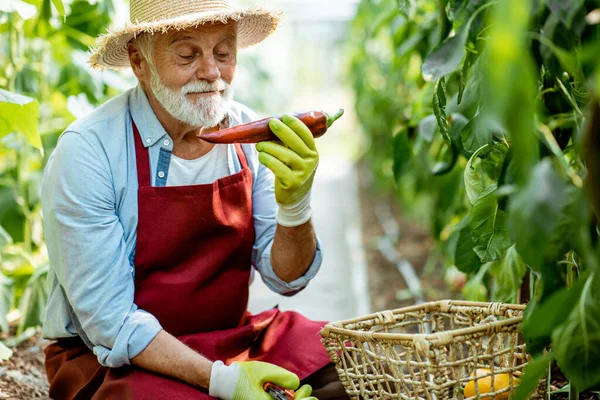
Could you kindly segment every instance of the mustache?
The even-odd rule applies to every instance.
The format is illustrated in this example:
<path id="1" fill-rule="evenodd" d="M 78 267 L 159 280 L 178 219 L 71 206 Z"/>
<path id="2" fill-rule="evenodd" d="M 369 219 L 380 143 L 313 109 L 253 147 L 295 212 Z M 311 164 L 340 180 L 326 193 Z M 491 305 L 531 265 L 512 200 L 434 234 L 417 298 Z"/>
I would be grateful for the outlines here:
<path id="1" fill-rule="evenodd" d="M 182 87 L 181 90 L 183 94 L 194 93 L 200 93 L 211 92 L 215 91 L 220 92 L 225 91 L 230 89 L 230 85 L 222 78 L 221 78 L 214 82 L 200 81 L 190 82 Z"/>

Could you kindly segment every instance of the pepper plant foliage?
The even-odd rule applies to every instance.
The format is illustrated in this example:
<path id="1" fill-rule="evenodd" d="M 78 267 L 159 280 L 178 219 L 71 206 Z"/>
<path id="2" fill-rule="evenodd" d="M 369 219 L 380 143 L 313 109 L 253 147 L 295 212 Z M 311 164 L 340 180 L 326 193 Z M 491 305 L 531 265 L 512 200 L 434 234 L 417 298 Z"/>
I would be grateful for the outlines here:
<path id="1" fill-rule="evenodd" d="M 588 0 L 362 0 L 352 28 L 350 74 L 355 91 L 357 116 L 371 142 L 366 157 L 381 188 L 395 192 L 407 211 L 426 210 L 445 265 L 456 267 L 470 276 L 462 294 L 470 299 L 516 302 L 525 276 L 529 271 L 533 293 L 522 328 L 531 354 L 541 357 L 543 348 L 553 349 L 533 365 L 527 376 L 534 381 L 547 371 L 548 362 L 554 359 L 578 391 L 600 385 L 600 263 L 596 222 L 585 192 L 600 182 L 586 181 L 587 171 L 581 143 L 589 124 L 589 135 L 598 135 L 585 116 L 597 95 L 599 67 L 597 56 L 600 46 L 600 2 Z M 525 396 L 527 383 L 518 396 Z"/>
<path id="2" fill-rule="evenodd" d="M 9 332 L 8 312 L 17 309 L 21 312 L 15 338 L 8 340 L 14 344 L 31 333 L 26 329 L 42 324 L 48 294 L 45 279 L 48 269 L 48 264 L 43 235 L 40 198 L 43 167 L 60 134 L 75 118 L 128 86 L 124 79 L 108 71 L 103 74 L 94 74 L 87 66 L 85 53 L 97 35 L 106 31 L 113 9 L 112 0 L 89 1 L 79 0 L 68 1 L 54 0 L 0 0 L 0 331 Z M 0 351 L 0 359 L 8 353 Z"/>

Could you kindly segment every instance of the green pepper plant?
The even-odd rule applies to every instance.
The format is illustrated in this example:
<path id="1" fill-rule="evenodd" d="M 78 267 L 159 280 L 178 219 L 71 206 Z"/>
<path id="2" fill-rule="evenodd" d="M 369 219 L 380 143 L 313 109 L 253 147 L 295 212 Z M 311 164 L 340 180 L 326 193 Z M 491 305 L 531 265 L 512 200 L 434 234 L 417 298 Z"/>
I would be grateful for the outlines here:
<path id="1" fill-rule="evenodd" d="M 534 356 L 516 397 L 524 399 L 555 360 L 575 390 L 584 391 L 600 386 L 600 256 L 597 222 L 600 176 L 597 159 L 600 154 L 597 96 L 600 88 L 598 53 L 600 49 L 600 2 L 592 0 L 362 0 L 350 32 L 348 73 L 356 95 L 356 113 L 370 144 L 365 156 L 380 190 L 394 193 L 408 214 L 426 217 L 438 245 L 434 253 L 449 268 L 457 268 L 470 277 L 462 292 L 467 299 L 512 302 L 529 300 L 522 329 L 530 353 Z"/>

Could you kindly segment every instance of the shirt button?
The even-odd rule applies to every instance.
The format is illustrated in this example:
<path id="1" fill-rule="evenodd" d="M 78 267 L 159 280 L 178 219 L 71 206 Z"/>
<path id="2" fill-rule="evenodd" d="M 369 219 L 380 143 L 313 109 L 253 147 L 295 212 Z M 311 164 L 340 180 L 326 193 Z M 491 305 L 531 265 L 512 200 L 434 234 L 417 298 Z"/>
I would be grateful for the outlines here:
<path id="1" fill-rule="evenodd" d="M 170 145 L 170 141 L 168 140 L 164 140 L 163 144 L 166 146 L 169 146 Z"/>
<path id="2" fill-rule="evenodd" d="M 146 143 L 149 143 L 147 144 L 151 143 L 151 138 L 147 138 L 146 141 Z"/>
<path id="3" fill-rule="evenodd" d="M 165 173 L 163 171 L 159 171 L 158 174 L 159 178 L 161 178 L 161 179 L 165 177 Z"/>

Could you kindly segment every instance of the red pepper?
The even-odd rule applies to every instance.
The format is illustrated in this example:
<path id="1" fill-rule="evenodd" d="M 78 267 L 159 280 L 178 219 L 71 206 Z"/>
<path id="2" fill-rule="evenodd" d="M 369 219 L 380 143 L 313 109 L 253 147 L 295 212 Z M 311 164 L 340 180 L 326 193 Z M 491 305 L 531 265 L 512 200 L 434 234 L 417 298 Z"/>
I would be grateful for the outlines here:
<path id="1" fill-rule="evenodd" d="M 269 121 L 273 118 L 281 119 L 281 116 L 276 116 L 263 119 L 249 123 L 218 131 L 201 134 L 199 137 L 207 142 L 216 143 L 256 143 L 266 141 L 278 140 L 277 136 L 273 133 L 269 127 Z M 344 110 L 340 110 L 335 114 L 331 116 L 321 111 L 314 111 L 290 114 L 301 120 L 310 130 L 315 138 L 323 136 L 332 124 L 343 115 Z"/>

